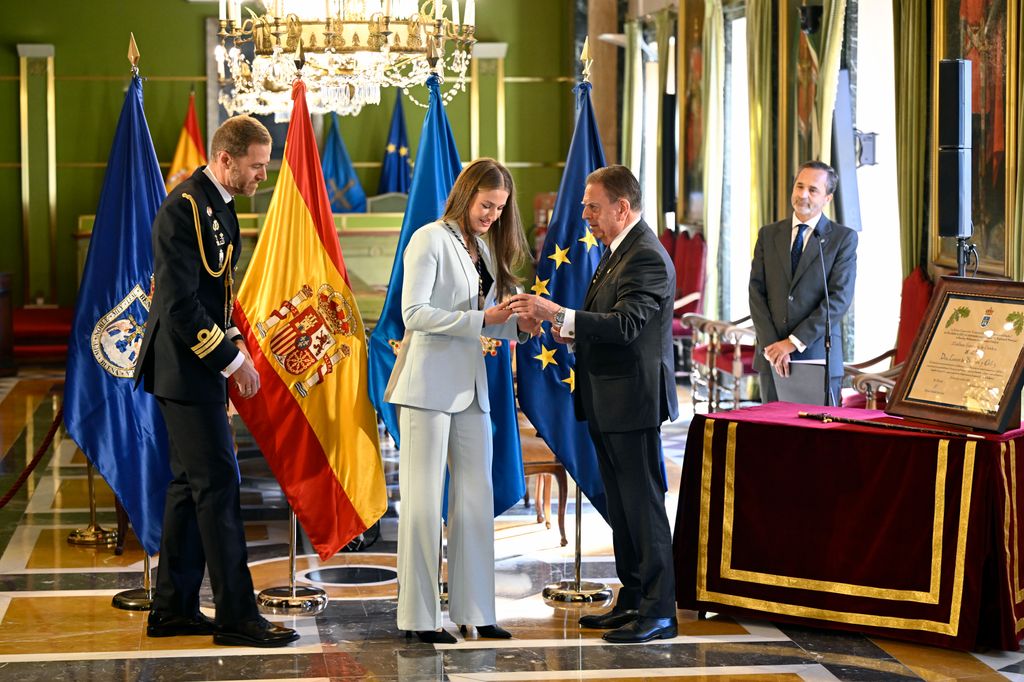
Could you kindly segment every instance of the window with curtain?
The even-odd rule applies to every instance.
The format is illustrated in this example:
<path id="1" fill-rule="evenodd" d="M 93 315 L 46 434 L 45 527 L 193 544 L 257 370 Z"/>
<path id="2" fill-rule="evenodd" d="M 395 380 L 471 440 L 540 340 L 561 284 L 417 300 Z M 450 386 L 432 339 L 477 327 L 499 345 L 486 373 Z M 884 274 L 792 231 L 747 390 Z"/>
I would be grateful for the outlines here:
<path id="1" fill-rule="evenodd" d="M 725 31 L 724 178 L 721 245 L 719 252 L 719 262 L 722 316 L 727 319 L 738 319 L 749 314 L 748 291 L 752 246 L 750 231 L 750 157 L 746 17 L 740 8 L 725 11 Z"/>

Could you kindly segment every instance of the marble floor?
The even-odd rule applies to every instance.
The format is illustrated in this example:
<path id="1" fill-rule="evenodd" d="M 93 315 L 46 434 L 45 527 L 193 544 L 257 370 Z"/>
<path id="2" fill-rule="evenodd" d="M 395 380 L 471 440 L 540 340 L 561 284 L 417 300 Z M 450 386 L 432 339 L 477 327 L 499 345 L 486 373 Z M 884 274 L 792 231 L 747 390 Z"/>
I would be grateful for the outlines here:
<path id="1" fill-rule="evenodd" d="M 1024 654 L 1015 652 L 955 652 L 858 635 L 718 615 L 699 621 L 695 612 L 679 611 L 679 637 L 654 644 L 609 646 L 595 632 L 578 629 L 578 616 L 603 608 L 546 602 L 541 595 L 545 585 L 574 576 L 573 495 L 568 506 L 569 546 L 561 547 L 556 524 L 537 523 L 536 507 L 517 506 L 495 521 L 499 622 L 514 634 L 510 641 L 477 640 L 472 632 L 453 646 L 432 646 L 405 639 L 395 626 L 395 541 L 397 525 L 393 506 L 381 522 L 379 538 L 367 537 L 363 550 L 342 552 L 324 563 L 301 541 L 296 571 L 299 583 L 319 585 L 331 597 L 327 609 L 315 617 L 270 617 L 299 630 L 303 637 L 285 649 L 267 650 L 215 646 L 209 637 L 146 639 L 144 612 L 113 609 L 110 599 L 118 592 L 143 586 L 143 554 L 132 536 L 119 557 L 108 547 L 82 547 L 67 543 L 69 532 L 89 525 L 89 500 L 85 458 L 61 432 L 19 493 L 0 512 L 0 680 L 451 680 L 455 681 L 558 680 L 1024 680 Z M 63 389 L 63 375 L 56 370 L 27 370 L 14 379 L 0 379 L 0 496 L 10 488 L 39 446 L 53 420 Z M 251 566 L 257 590 L 288 584 L 288 517 L 282 494 L 242 430 L 239 442 Z M 582 509 L 582 577 L 616 586 L 609 531 L 600 516 L 585 503 Z M 664 430 L 667 469 L 672 487 L 666 501 L 673 519 L 688 415 Z M 114 527 L 113 495 L 100 479 L 95 494 L 99 525 Z M 397 497 L 397 454 L 387 447 L 384 454 L 391 496 Z M 681 388 L 681 405 L 689 405 L 686 389 Z M 204 609 L 213 614 L 208 589 Z"/>

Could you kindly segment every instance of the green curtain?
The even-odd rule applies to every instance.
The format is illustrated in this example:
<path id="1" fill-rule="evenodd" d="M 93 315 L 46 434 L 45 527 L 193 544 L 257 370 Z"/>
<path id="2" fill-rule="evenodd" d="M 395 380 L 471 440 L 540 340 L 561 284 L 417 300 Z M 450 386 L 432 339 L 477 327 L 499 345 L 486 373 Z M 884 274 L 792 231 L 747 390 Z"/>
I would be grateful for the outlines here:
<path id="1" fill-rule="evenodd" d="M 665 218 L 663 190 L 664 186 L 663 178 L 664 170 L 663 128 L 665 117 L 669 115 L 676 116 L 676 112 L 669 112 L 665 111 L 663 94 L 667 93 L 669 62 L 676 57 L 670 45 L 670 39 L 674 36 L 675 28 L 676 11 L 672 8 L 665 8 L 655 14 L 656 39 L 658 50 L 658 72 L 659 76 L 658 99 L 658 126 L 656 144 L 656 198 L 657 233 L 661 235 L 667 227 Z"/>
<path id="2" fill-rule="evenodd" d="M 837 93 L 846 6 L 846 0 L 824 0 L 823 7 L 821 46 L 817 84 L 817 95 L 815 106 L 818 125 L 815 134 L 817 138 L 813 144 L 818 159 L 831 164 L 831 137 L 833 116 Z"/>
<path id="3" fill-rule="evenodd" d="M 722 0 L 705 0 L 702 45 L 703 60 L 702 87 L 704 98 L 702 116 L 704 124 L 702 146 L 704 172 L 703 179 L 703 214 L 705 237 L 709 262 L 706 269 L 707 275 L 705 286 L 704 310 L 717 318 L 721 313 L 718 296 L 720 272 L 718 257 L 721 242 L 724 159 L 725 46 L 724 19 Z"/>
<path id="4" fill-rule="evenodd" d="M 1007 255 L 1007 268 L 1009 276 L 1016 281 L 1024 281 L 1024 143 L 1024 80 L 1024 23 L 1022 19 L 1020 2 L 1016 8 L 1016 27 L 1017 35 L 1015 49 L 1016 54 L 1009 53 L 1007 58 L 1015 63 L 1015 82 L 1007 80 L 1008 87 L 1016 87 L 1016 106 L 1017 120 L 1008 124 L 1016 126 L 1015 149 L 1009 150 L 1016 155 L 1016 177 L 1011 179 L 1015 185 L 1013 213 L 1014 219 L 1014 231 L 1013 243 Z M 1008 70 L 1008 74 L 1013 74 L 1014 71 Z"/>
<path id="5" fill-rule="evenodd" d="M 925 249 L 926 219 L 925 192 L 927 183 L 926 162 L 928 115 L 928 59 L 929 37 L 928 0 L 893 0 L 896 130 L 896 160 L 902 272 L 905 279 L 916 267 L 926 265 Z"/>
<path id="6" fill-rule="evenodd" d="M 634 18 L 625 22 L 624 30 L 626 41 L 624 64 L 623 107 L 621 133 L 621 163 L 629 168 L 637 178 L 641 178 L 641 165 L 643 145 L 643 62 L 641 46 L 642 39 L 640 22 Z"/>
<path id="7" fill-rule="evenodd" d="M 774 173 L 776 162 L 775 158 L 772 114 L 775 106 L 775 94 L 777 90 L 775 62 L 773 58 L 773 21 L 776 10 L 772 0 L 749 0 L 746 11 L 747 30 L 748 89 L 750 125 L 750 157 L 751 179 L 750 196 L 751 244 L 755 240 L 760 227 L 776 220 Z"/>

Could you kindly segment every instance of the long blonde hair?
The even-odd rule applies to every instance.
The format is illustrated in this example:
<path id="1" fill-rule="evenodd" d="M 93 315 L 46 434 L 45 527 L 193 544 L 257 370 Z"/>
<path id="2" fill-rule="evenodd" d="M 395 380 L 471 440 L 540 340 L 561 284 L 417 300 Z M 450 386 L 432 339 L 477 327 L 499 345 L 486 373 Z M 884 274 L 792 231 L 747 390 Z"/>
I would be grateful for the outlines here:
<path id="1" fill-rule="evenodd" d="M 490 158 L 479 158 L 464 168 L 458 177 L 448 197 L 442 219 L 457 223 L 465 236 L 469 220 L 469 211 L 477 192 L 499 189 L 508 191 L 508 198 L 501 214 L 487 233 L 496 266 L 495 281 L 498 299 L 516 293 L 516 286 L 522 282 L 514 273 L 529 257 L 527 245 L 516 201 L 514 184 L 510 173 L 503 165 Z"/>

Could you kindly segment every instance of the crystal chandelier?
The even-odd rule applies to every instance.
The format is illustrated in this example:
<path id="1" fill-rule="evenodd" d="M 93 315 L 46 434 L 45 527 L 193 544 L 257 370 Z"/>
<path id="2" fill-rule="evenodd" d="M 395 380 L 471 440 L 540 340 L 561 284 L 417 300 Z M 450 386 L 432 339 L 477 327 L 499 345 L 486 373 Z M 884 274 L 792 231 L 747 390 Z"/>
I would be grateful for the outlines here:
<path id="1" fill-rule="evenodd" d="M 416 0 L 263 0 L 256 4 L 262 15 L 237 0 L 220 0 L 219 42 L 214 51 L 220 89 L 219 103 L 231 114 L 240 113 L 287 115 L 291 108 L 291 85 L 298 76 L 306 83 L 309 112 L 355 115 L 367 104 L 380 104 L 382 88 L 399 87 L 416 105 L 427 106 L 410 93 L 410 87 L 422 85 L 432 72 L 449 82 L 442 98 L 445 104 L 465 88 L 475 31 L 475 0 L 465 0 L 465 12 L 460 18 L 460 0 L 451 0 L 450 14 L 446 17 L 444 0 L 426 0 L 419 6 Z"/>

